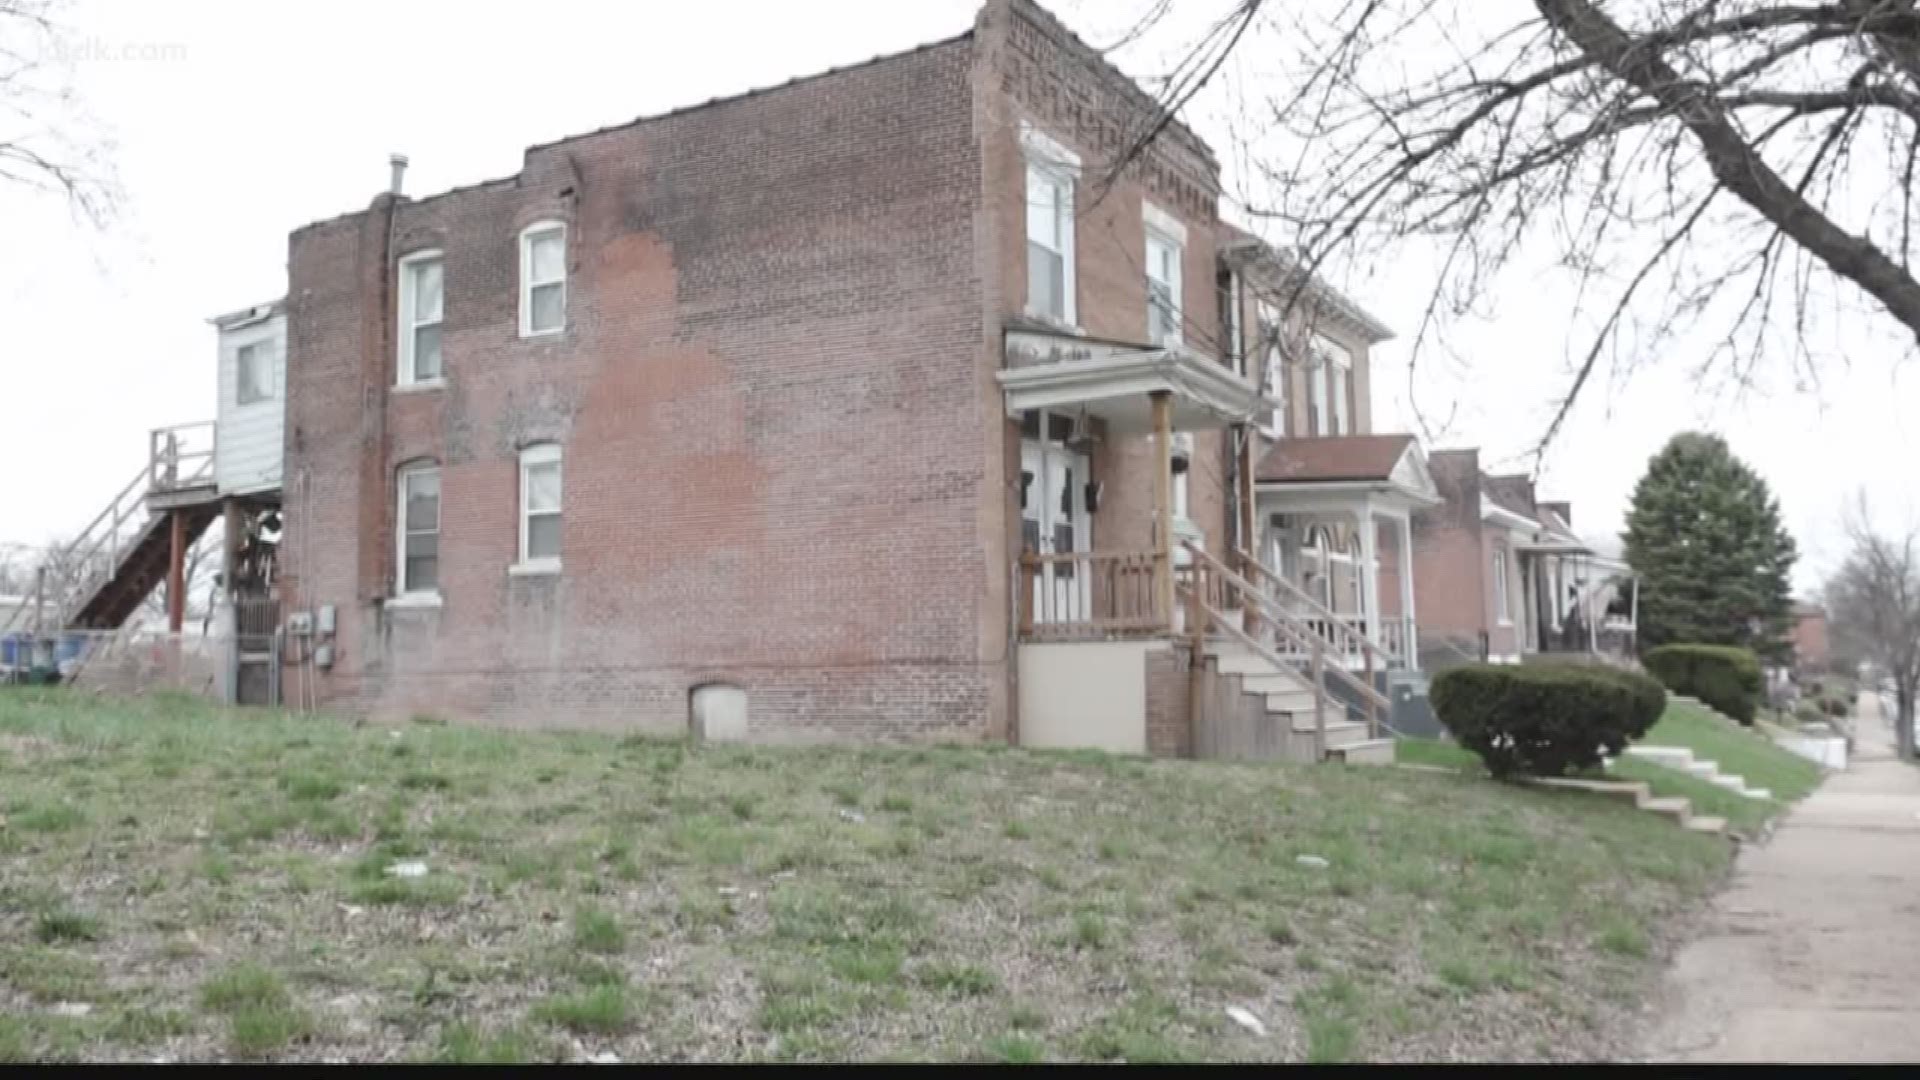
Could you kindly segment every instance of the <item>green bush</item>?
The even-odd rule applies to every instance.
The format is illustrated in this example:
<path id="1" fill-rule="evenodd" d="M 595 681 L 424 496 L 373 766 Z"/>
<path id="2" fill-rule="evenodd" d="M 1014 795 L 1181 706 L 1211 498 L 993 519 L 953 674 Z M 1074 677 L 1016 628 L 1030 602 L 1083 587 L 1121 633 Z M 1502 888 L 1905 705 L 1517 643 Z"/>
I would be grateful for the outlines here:
<path id="1" fill-rule="evenodd" d="M 1762 697 L 1763 682 L 1759 661 L 1753 652 L 1742 648 L 1691 644 L 1673 644 L 1651 650 L 1642 659 L 1648 671 L 1673 693 L 1693 696 L 1720 712 L 1744 724 L 1751 725 Z"/>
<path id="2" fill-rule="evenodd" d="M 1657 682 L 1636 673 L 1598 666 L 1568 664 L 1510 665 L 1472 664 L 1449 669 L 1434 677 L 1429 698 L 1437 716 L 1459 743 L 1476 754 L 1495 777 L 1554 776 L 1600 767 L 1604 755 L 1616 755 L 1655 724 L 1665 708 L 1665 692 Z"/>
<path id="3" fill-rule="evenodd" d="M 1794 707 L 1794 717 L 1801 722 L 1810 722 L 1820 720 L 1824 714 L 1824 710 L 1820 703 L 1813 700 L 1803 699 Z"/>

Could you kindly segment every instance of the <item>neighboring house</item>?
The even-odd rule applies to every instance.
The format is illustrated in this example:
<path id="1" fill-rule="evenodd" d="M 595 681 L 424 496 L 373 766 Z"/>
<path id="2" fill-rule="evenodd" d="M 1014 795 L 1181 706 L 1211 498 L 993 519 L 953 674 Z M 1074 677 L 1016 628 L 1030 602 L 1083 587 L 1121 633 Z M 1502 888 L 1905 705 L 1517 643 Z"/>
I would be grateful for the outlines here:
<path id="1" fill-rule="evenodd" d="M 1637 581 L 1624 563 L 1596 551 L 1573 531 L 1569 503 L 1537 501 L 1531 479 L 1523 475 L 1488 475 L 1480 469 L 1477 449 L 1435 450 L 1428 462 L 1443 501 L 1415 517 L 1415 588 L 1420 611 L 1421 654 L 1431 668 L 1478 658 L 1513 663 L 1532 653 L 1572 653 L 1632 656 L 1637 614 Z"/>
<path id="2" fill-rule="evenodd" d="M 278 563 L 308 701 L 392 716 L 416 712 L 526 725 L 633 728 L 774 741 L 980 739 L 1176 754 L 1202 752 L 1201 718 L 1263 714 L 1293 733 L 1329 699 L 1326 681 L 1304 688 L 1293 665 L 1321 639 L 1342 671 L 1409 665 L 1415 590 L 1402 577 L 1412 510 L 1437 498 L 1411 437 L 1372 435 L 1367 351 L 1387 331 L 1317 280 L 1295 323 L 1260 334 L 1284 288 L 1303 283 L 1286 259 L 1219 220 L 1219 164 L 1202 140 L 1175 121 L 1109 184 L 1111 164 L 1156 102 L 1034 3 L 989 0 L 970 33 L 895 56 L 528 149 L 518 175 L 418 199 L 383 192 L 367 208 L 292 233 L 286 308 L 285 525 Z M 1260 637 L 1195 656 L 1181 619 L 1223 602 Z M 1372 728 L 1343 718 L 1312 736 L 1313 753 L 1357 758 Z M 1274 593 L 1222 595 L 1220 559 L 1271 582 Z M 1271 567 L 1239 566 L 1239 551 L 1271 554 Z"/>
<path id="3" fill-rule="evenodd" d="M 1827 615 L 1823 607 L 1803 602 L 1795 602 L 1794 607 L 1794 622 L 1792 640 L 1795 663 L 1799 671 L 1819 671 L 1827 668 L 1831 656 L 1830 651 Z"/>

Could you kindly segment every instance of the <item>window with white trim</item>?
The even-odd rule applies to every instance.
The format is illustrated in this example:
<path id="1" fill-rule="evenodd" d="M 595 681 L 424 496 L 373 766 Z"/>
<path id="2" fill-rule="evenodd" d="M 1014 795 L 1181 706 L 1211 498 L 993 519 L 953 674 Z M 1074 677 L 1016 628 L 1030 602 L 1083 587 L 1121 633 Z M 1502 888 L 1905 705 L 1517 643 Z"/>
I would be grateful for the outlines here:
<path id="1" fill-rule="evenodd" d="M 1311 338 L 1311 391 L 1309 429 L 1313 435 L 1346 435 L 1352 432 L 1350 409 L 1352 394 L 1352 354 L 1347 348 L 1319 333 Z"/>
<path id="2" fill-rule="evenodd" d="M 1027 169 L 1028 313 L 1066 325 L 1075 325 L 1077 318 L 1074 275 L 1074 179 L 1070 172 L 1046 163 L 1030 160 Z"/>
<path id="3" fill-rule="evenodd" d="M 1501 624 L 1511 623 L 1509 601 L 1508 560 L 1507 551 L 1504 546 L 1495 548 L 1493 555 L 1493 579 L 1496 617 Z"/>
<path id="4" fill-rule="evenodd" d="M 562 450 L 557 444 L 541 444 L 525 448 L 520 455 L 520 565 L 530 568 L 557 568 L 561 559 L 563 485 L 562 474 Z"/>
<path id="5" fill-rule="evenodd" d="M 400 261 L 398 381 L 402 386 L 437 382 L 444 377 L 442 346 L 442 325 L 444 310 L 444 265 L 441 252 L 434 250 L 415 253 Z"/>
<path id="6" fill-rule="evenodd" d="M 1272 438 L 1284 434 L 1286 423 L 1287 370 L 1281 343 L 1280 313 L 1277 307 L 1263 300 L 1258 307 L 1258 341 L 1264 361 L 1265 393 L 1277 403 L 1267 423 L 1267 434 Z"/>
<path id="7" fill-rule="evenodd" d="M 1217 276 L 1217 287 L 1220 294 L 1221 318 L 1227 366 L 1237 374 L 1247 375 L 1242 306 L 1244 302 L 1240 274 L 1224 267 Z"/>
<path id="8" fill-rule="evenodd" d="M 540 222 L 523 229 L 520 238 L 520 332 L 523 337 L 559 333 L 565 329 L 566 313 L 566 226 L 559 222 Z"/>
<path id="9" fill-rule="evenodd" d="M 438 558 L 441 513 L 441 488 L 439 467 L 431 461 L 403 466 L 398 475 L 398 557 L 397 592 L 400 596 L 435 594 L 439 591 Z"/>
<path id="10" fill-rule="evenodd" d="M 235 354 L 235 404 L 242 406 L 277 398 L 274 376 L 276 353 L 272 340 L 261 340 L 239 346 Z"/>
<path id="11" fill-rule="evenodd" d="M 1181 275 L 1182 245 L 1171 237 L 1149 229 L 1146 238 L 1146 271 L 1149 317 L 1149 339 L 1152 344 L 1164 346 L 1181 344 L 1182 338 L 1182 288 Z"/>

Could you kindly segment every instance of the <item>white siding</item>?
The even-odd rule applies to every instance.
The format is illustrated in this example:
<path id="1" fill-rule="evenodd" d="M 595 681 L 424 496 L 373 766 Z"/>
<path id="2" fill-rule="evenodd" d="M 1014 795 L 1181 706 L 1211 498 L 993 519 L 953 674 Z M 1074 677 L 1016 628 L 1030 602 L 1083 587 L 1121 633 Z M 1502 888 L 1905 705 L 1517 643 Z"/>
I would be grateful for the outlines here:
<path id="1" fill-rule="evenodd" d="M 216 480 L 222 494 L 244 494 L 280 488 L 284 453 L 283 437 L 285 408 L 285 316 L 279 313 L 263 321 L 219 331 L 219 398 L 216 455 Z M 242 406 L 238 404 L 237 357 L 240 347 L 257 342 L 270 343 L 273 359 L 271 381 L 273 392 L 268 398 Z"/>

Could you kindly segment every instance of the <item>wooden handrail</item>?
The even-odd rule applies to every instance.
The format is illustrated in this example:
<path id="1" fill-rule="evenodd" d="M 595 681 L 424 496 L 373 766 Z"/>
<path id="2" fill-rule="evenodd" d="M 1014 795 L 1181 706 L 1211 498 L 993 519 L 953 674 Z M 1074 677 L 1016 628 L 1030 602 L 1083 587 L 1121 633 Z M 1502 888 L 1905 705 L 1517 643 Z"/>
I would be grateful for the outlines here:
<path id="1" fill-rule="evenodd" d="M 1021 635 L 1034 638 L 1069 639 L 1164 631 L 1172 625 L 1172 611 L 1161 610 L 1156 585 L 1162 556 L 1154 551 L 1124 550 L 1050 553 L 1023 552 L 1019 561 Z"/>
<path id="2" fill-rule="evenodd" d="M 1370 660 L 1378 659 L 1383 667 L 1390 654 L 1367 634 L 1359 631 L 1353 625 L 1295 584 L 1281 576 L 1243 550 L 1237 549 L 1233 552 L 1242 564 L 1250 567 L 1264 580 L 1278 585 L 1287 592 L 1292 599 L 1307 606 L 1310 611 L 1326 621 L 1367 655 Z"/>
<path id="3" fill-rule="evenodd" d="M 1278 606 L 1278 602 L 1209 553 L 1189 543 L 1188 548 L 1198 564 L 1207 566 L 1229 584 L 1264 608 L 1270 624 L 1297 644 L 1305 645 L 1310 650 L 1325 648 L 1325 641 L 1303 626 L 1299 617 Z M 1357 693 L 1365 703 L 1378 708 L 1391 708 L 1391 702 L 1369 683 L 1362 681 L 1338 664 L 1324 666 L 1325 674 L 1339 680 Z M 1238 627 L 1228 625 L 1229 632 L 1244 643 L 1254 644 L 1263 656 L 1283 667 L 1288 666 L 1278 655 Z M 1214 622 L 1226 625 L 1229 621 L 1209 607 L 1208 612 Z"/>

